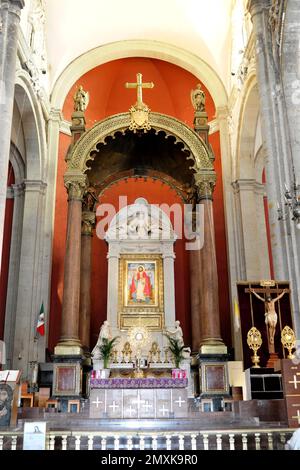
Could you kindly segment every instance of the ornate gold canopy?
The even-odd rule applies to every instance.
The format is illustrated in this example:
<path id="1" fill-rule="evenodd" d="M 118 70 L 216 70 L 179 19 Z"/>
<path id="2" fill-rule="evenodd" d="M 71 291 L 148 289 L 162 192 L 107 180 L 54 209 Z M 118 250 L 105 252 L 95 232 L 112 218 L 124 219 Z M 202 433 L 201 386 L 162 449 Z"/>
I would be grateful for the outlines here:
<path id="1" fill-rule="evenodd" d="M 67 170 L 65 174 L 65 182 L 67 185 L 69 181 L 85 180 L 85 174 L 88 168 L 88 164 L 89 160 L 93 160 L 97 151 L 97 145 L 101 143 L 105 144 L 105 139 L 109 136 L 113 137 L 118 132 L 124 133 L 130 128 L 131 117 L 130 113 L 123 113 L 111 116 L 95 124 L 91 129 L 87 130 L 75 144 L 67 156 Z M 183 144 L 182 150 L 190 154 L 185 158 L 192 159 L 191 169 L 195 171 L 195 180 L 199 183 L 200 180 L 205 181 L 215 181 L 215 172 L 213 167 L 214 157 L 211 151 L 197 134 L 189 127 L 184 123 L 170 116 L 158 113 L 152 112 L 149 117 L 149 122 L 152 128 L 157 132 L 164 131 L 166 135 L 175 137 L 175 143 L 179 142 Z"/>

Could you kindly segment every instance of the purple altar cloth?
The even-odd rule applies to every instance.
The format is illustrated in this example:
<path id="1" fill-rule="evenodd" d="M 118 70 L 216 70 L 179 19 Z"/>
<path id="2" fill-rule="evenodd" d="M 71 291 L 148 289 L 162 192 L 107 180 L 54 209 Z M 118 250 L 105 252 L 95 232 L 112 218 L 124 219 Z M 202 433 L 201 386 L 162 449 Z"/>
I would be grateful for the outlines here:
<path id="1" fill-rule="evenodd" d="M 91 378 L 90 383 L 91 389 L 136 389 L 140 388 L 145 389 L 160 388 L 164 389 L 165 388 L 169 389 L 172 388 L 186 388 L 188 384 L 188 379 L 158 378 L 123 378 L 101 379 L 97 379 Z"/>

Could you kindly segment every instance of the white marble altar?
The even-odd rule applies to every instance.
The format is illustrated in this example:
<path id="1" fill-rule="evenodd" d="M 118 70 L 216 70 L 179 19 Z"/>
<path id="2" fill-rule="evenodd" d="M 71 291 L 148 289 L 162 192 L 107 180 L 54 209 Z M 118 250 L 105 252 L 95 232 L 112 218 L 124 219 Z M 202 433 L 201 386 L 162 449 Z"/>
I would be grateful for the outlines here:
<path id="1" fill-rule="evenodd" d="M 161 297 L 162 301 L 156 309 L 152 309 L 141 303 L 138 313 L 136 308 L 126 312 L 127 321 L 132 317 L 132 323 L 138 325 L 144 325 L 146 321 L 161 314 L 161 325 L 150 325 L 152 341 L 157 341 L 161 350 L 169 344 L 163 333 L 163 327 L 173 328 L 175 323 L 175 300 L 174 277 L 174 245 L 176 238 L 170 219 L 161 209 L 153 205 L 149 205 L 145 199 L 138 198 L 133 205 L 126 206 L 118 212 L 111 222 L 106 234 L 106 240 L 108 244 L 108 287 L 107 320 L 111 326 L 112 336 L 121 336 L 117 350 L 122 350 L 122 346 L 128 339 L 128 327 L 124 327 L 120 321 L 124 309 L 120 301 L 119 291 L 126 286 L 120 286 L 120 260 L 133 255 L 141 258 L 145 257 L 158 259 L 162 259 L 162 287 L 163 291 Z M 147 357 L 149 349 L 148 345 L 142 352 L 143 357 Z"/>

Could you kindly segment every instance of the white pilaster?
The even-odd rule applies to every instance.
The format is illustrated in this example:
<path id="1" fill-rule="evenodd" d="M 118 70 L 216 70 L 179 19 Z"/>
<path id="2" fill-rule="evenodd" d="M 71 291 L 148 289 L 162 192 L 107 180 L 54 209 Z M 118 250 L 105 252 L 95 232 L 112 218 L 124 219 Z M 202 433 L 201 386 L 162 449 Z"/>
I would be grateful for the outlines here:
<path id="1" fill-rule="evenodd" d="M 41 297 L 42 243 L 44 216 L 44 202 L 45 184 L 40 181 L 25 181 L 25 190 L 24 213 L 20 262 L 19 281 L 17 296 L 17 302 L 13 361 L 13 368 L 23 369 L 23 377 L 26 378 L 29 372 L 29 362 L 35 360 L 44 361 L 45 341 L 45 337 L 39 337 L 38 343 L 34 342 L 34 338 L 36 333 L 35 328 L 41 303 L 43 300 Z"/>

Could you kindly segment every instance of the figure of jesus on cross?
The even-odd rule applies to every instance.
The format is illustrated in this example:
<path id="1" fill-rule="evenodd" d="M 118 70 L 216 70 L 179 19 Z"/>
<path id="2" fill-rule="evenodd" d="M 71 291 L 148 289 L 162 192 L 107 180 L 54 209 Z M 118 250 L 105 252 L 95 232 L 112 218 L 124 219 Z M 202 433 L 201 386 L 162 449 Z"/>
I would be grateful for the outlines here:
<path id="1" fill-rule="evenodd" d="M 277 324 L 278 316 L 275 309 L 275 303 L 280 299 L 287 293 L 289 293 L 289 289 L 270 289 L 270 283 L 261 282 L 262 288 L 256 289 L 249 288 L 245 290 L 245 292 L 252 293 L 260 300 L 264 302 L 265 306 L 265 322 L 267 327 L 268 339 L 268 348 L 270 354 L 275 354 L 275 347 L 274 340 L 276 329 Z M 276 297 L 272 299 L 272 293 L 280 294 Z M 264 298 L 257 294 L 260 293 L 264 294 Z"/>

